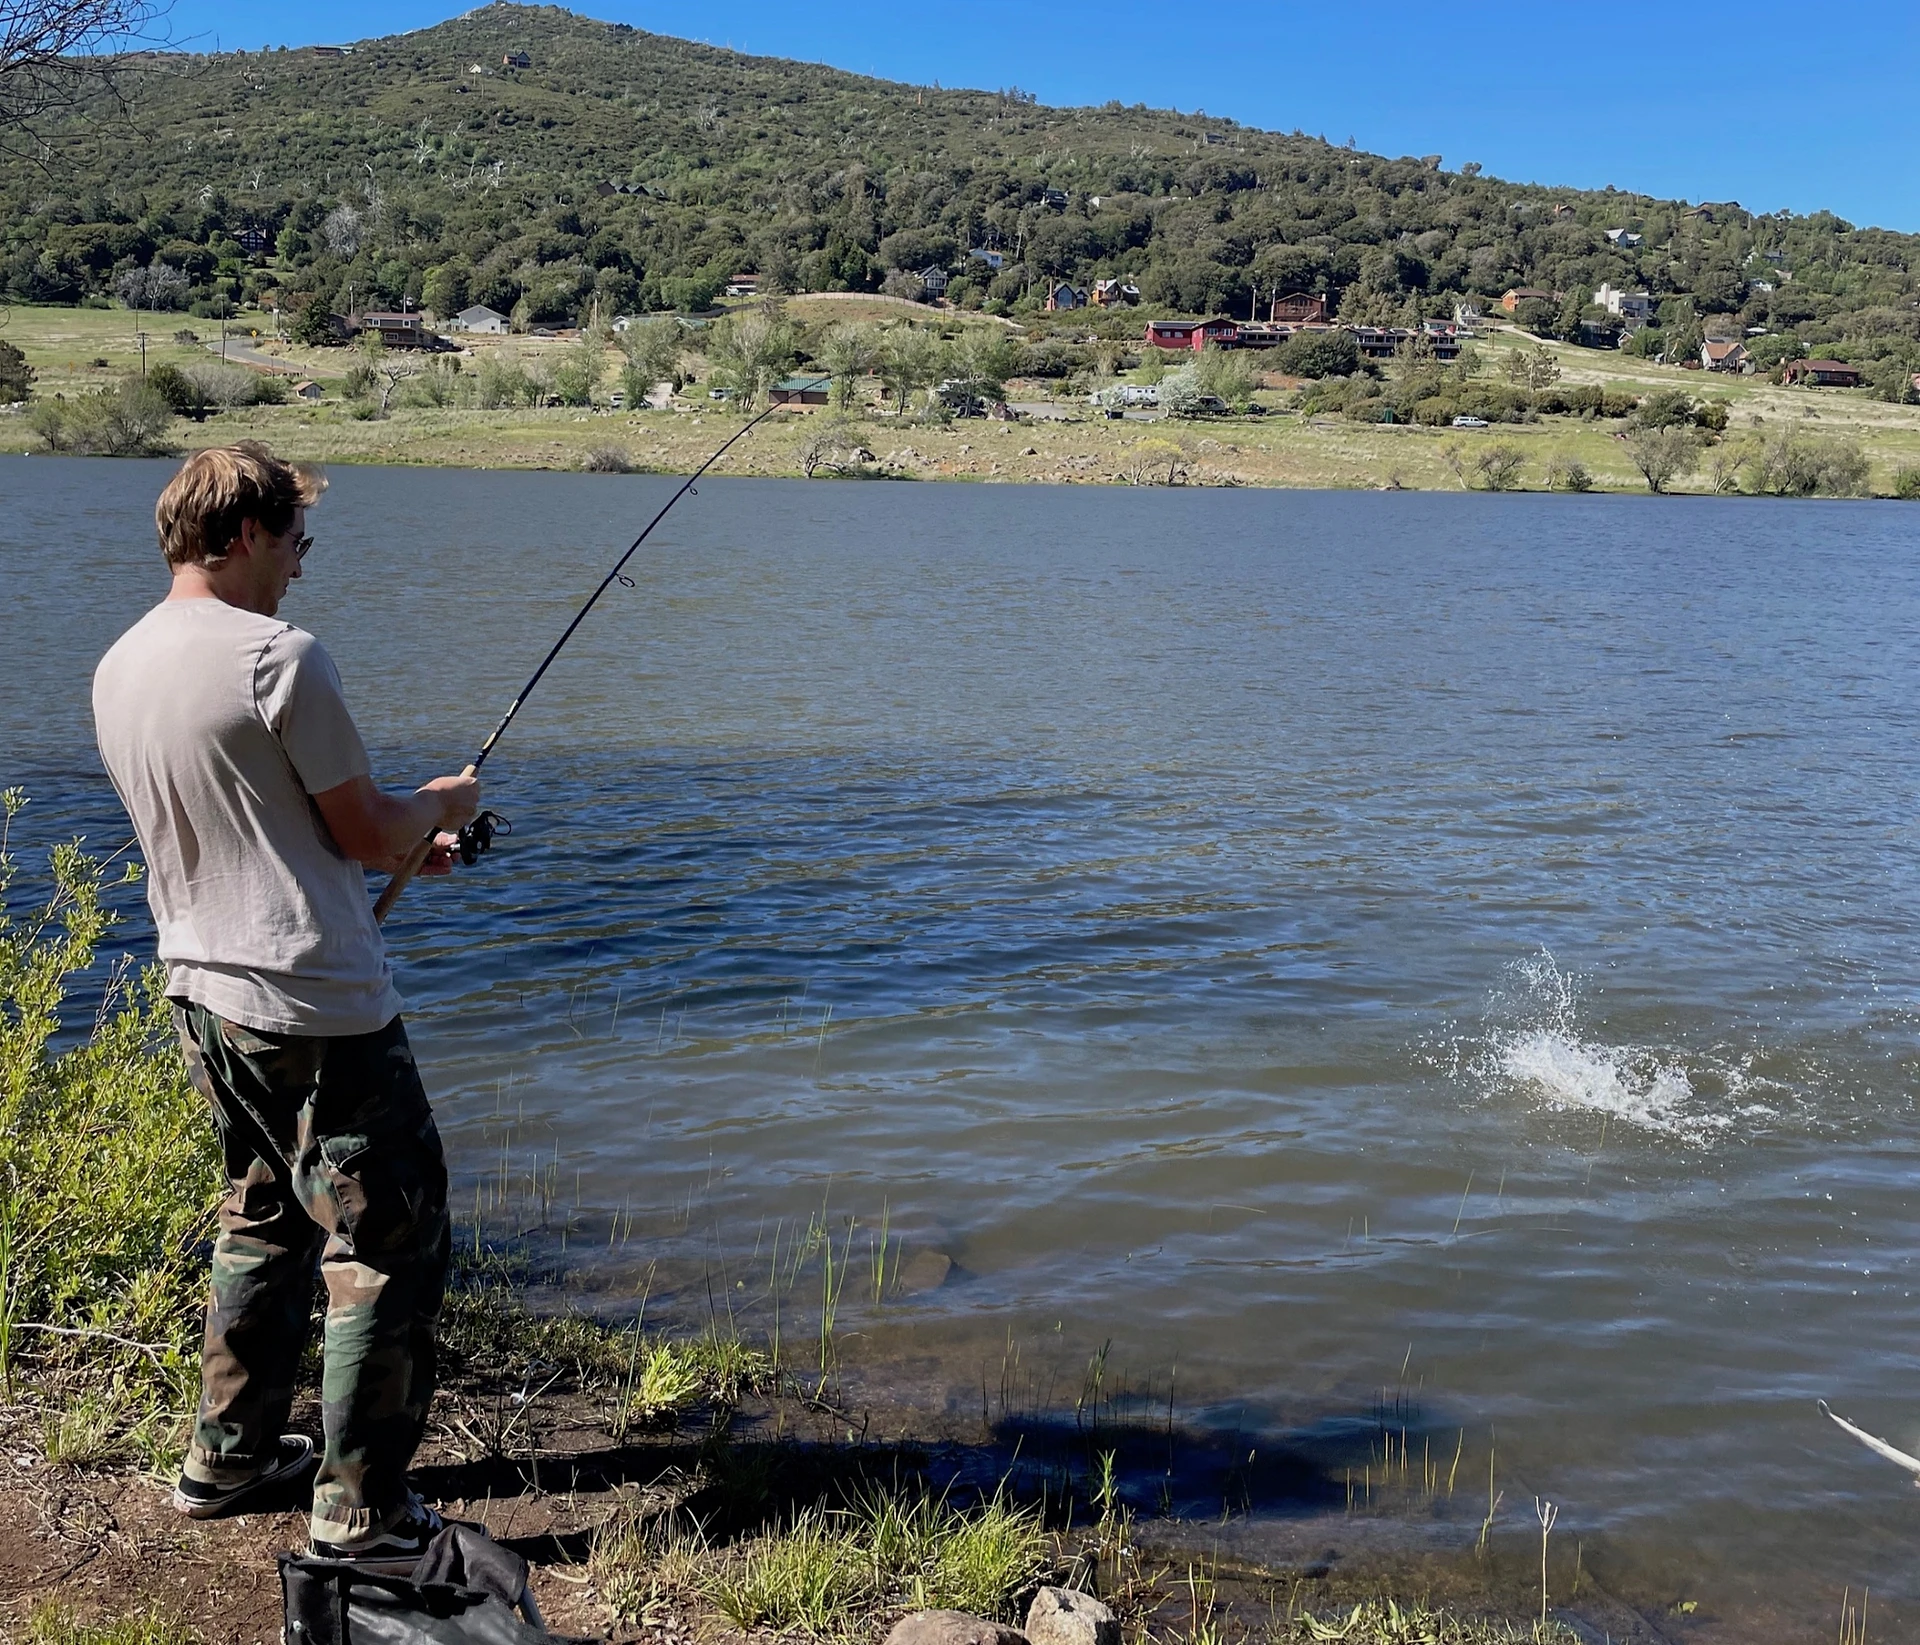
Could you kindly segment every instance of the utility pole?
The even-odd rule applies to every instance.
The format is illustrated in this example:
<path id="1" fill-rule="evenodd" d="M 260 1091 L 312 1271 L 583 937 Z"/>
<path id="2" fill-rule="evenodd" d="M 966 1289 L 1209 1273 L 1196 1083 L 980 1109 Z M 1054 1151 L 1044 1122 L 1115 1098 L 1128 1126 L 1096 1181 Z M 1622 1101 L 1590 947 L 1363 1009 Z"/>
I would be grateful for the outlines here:
<path id="1" fill-rule="evenodd" d="M 147 365 L 146 361 L 148 334 L 145 330 L 139 330 L 136 335 L 141 357 L 141 375 L 144 380 L 147 374 Z"/>

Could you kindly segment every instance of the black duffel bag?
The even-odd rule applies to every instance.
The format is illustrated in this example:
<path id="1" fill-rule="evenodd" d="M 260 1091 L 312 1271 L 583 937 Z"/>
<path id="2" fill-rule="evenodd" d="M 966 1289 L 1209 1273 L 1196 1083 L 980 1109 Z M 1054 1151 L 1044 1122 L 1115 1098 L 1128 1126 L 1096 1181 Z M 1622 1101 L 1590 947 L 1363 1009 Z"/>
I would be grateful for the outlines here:
<path id="1" fill-rule="evenodd" d="M 478 1526 L 449 1523 L 433 1540 L 409 1576 L 376 1575 L 349 1563 L 285 1554 L 278 1558 L 284 1599 L 284 1645 L 552 1645 L 527 1586 L 527 1563 L 518 1555 L 492 1542 Z"/>

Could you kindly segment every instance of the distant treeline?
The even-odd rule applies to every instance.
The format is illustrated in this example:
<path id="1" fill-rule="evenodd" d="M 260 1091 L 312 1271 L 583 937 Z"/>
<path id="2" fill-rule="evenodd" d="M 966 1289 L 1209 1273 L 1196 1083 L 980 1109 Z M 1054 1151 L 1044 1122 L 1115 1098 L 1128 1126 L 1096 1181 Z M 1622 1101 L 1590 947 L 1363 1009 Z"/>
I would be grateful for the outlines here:
<path id="1" fill-rule="evenodd" d="M 289 313 L 416 305 L 444 314 L 478 302 L 533 325 L 625 312 L 706 307 L 737 272 L 756 272 L 765 291 L 880 289 L 895 272 L 954 270 L 950 301 L 1016 315 L 1036 309 L 1050 283 L 1123 276 L 1152 310 L 1248 315 L 1276 292 L 1328 293 L 1342 319 L 1401 324 L 1524 285 L 1553 294 L 1537 326 L 1575 336 L 1600 284 L 1652 293 L 1668 339 L 1763 327 L 1759 357 L 1822 354 L 1920 369 L 1919 236 L 1853 227 L 1830 213 L 1757 215 L 1730 203 L 1701 208 L 1630 193 L 1511 185 L 1435 157 L 1390 159 L 1217 119 L 1135 107 L 1046 108 L 1024 94 L 918 88 L 661 37 L 547 8 L 493 5 L 434 28 L 324 56 L 308 50 L 154 58 L 139 66 L 130 119 L 94 108 L 53 133 L 40 156 L 0 160 L 0 283 L 14 299 L 55 302 L 130 300 L 213 313 L 223 301 L 276 300 Z"/>

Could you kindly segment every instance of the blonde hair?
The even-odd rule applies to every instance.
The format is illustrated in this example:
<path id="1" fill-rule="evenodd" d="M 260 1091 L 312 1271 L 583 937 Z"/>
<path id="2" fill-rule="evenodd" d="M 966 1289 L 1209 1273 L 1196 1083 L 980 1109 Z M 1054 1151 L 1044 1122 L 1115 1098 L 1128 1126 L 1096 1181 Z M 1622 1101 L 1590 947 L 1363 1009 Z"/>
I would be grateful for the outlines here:
<path id="1" fill-rule="evenodd" d="M 278 460 L 263 442 L 246 441 L 227 447 L 202 450 L 189 457 L 161 493 L 154 516 L 160 544 L 170 567 L 224 559 L 247 519 L 253 519 L 274 535 L 285 534 L 297 509 L 312 506 L 328 484 L 318 470 Z"/>

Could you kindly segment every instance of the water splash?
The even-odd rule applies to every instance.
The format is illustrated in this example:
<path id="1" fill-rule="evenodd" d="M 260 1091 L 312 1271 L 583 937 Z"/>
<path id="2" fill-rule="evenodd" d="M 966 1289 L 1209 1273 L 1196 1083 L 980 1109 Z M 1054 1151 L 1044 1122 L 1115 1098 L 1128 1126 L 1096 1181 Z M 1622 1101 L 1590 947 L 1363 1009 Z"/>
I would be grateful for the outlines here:
<path id="1" fill-rule="evenodd" d="M 1489 1002 L 1484 1032 L 1464 1047 L 1459 1067 L 1488 1098 L 1517 1098 L 1547 1112 L 1605 1114 L 1627 1125 L 1697 1143 L 1728 1134 L 1743 1122 L 1772 1118 L 1776 1110 L 1752 1100 L 1768 1082 L 1755 1078 L 1742 1056 L 1612 1040 L 1591 1030 L 1583 1000 L 1584 980 L 1544 951 L 1510 966 L 1507 979 Z"/>

